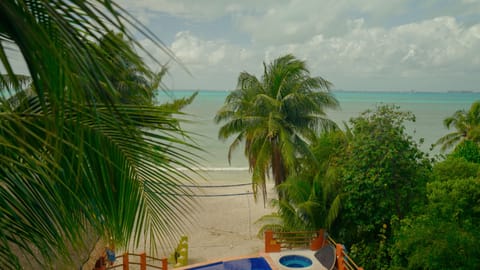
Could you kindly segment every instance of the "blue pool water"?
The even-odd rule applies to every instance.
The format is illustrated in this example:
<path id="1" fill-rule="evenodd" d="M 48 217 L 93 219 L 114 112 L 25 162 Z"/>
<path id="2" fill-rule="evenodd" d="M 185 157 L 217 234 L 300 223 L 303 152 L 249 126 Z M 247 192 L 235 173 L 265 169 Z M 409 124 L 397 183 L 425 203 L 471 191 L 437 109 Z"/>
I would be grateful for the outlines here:
<path id="1" fill-rule="evenodd" d="M 228 261 L 224 261 L 210 264 L 193 268 L 189 268 L 189 270 L 271 270 L 271 269 L 267 262 L 264 258 L 260 257 L 250 258 Z"/>
<path id="2" fill-rule="evenodd" d="M 303 256 L 297 255 L 288 255 L 280 258 L 280 260 L 279 260 L 282 265 L 292 268 L 304 268 L 312 265 L 312 261 L 308 258 Z"/>

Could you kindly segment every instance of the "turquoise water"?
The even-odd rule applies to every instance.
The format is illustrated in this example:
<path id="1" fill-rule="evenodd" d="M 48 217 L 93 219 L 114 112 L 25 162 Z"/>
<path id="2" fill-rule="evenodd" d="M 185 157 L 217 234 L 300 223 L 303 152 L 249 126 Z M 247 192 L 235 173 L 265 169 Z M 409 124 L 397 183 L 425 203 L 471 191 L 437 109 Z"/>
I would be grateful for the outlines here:
<path id="1" fill-rule="evenodd" d="M 329 118 L 341 126 L 351 118 L 356 117 L 362 112 L 368 109 L 374 109 L 377 104 L 395 104 L 400 106 L 401 110 L 413 112 L 418 120 L 414 123 L 406 123 L 407 130 L 417 141 L 422 137 L 426 141 L 421 147 L 423 151 L 433 154 L 439 153 L 437 148 L 430 152 L 430 146 L 439 138 L 449 132 L 443 125 L 443 119 L 451 115 L 456 111 L 462 109 L 468 110 L 473 101 L 480 99 L 480 93 L 450 92 L 446 93 L 428 92 L 368 92 L 346 91 L 333 91 L 334 96 L 339 100 L 341 109 L 327 112 Z M 220 126 L 215 124 L 213 120 L 214 116 L 223 104 L 229 92 L 225 91 L 199 91 L 198 95 L 192 104 L 184 111 L 191 115 L 187 118 L 193 122 L 184 126 L 184 128 L 197 134 L 196 141 L 209 153 L 204 155 L 205 161 L 201 162 L 203 167 L 214 171 L 218 170 L 235 171 L 246 170 L 247 163 L 243 153 L 243 148 L 238 148 L 232 157 L 232 165 L 227 164 L 227 155 L 230 141 L 224 142 L 217 139 L 218 130 Z M 172 97 L 178 98 L 191 95 L 195 91 L 180 91 L 176 90 L 159 96 L 159 101 L 165 101 Z"/>
<path id="2" fill-rule="evenodd" d="M 312 265 L 312 261 L 308 258 L 300 255 L 288 255 L 280 258 L 279 262 L 283 265 L 292 268 L 303 268 L 308 267 Z"/>

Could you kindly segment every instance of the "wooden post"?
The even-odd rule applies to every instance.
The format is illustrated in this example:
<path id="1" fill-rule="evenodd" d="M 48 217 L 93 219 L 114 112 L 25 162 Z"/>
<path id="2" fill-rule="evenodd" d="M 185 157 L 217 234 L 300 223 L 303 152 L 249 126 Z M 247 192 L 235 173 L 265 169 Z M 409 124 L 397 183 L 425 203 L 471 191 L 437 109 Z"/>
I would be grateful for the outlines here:
<path id="1" fill-rule="evenodd" d="M 94 270 L 95 269 L 96 270 L 105 270 L 106 268 L 105 258 L 102 256 L 96 261 L 95 266 Z"/>
<path id="2" fill-rule="evenodd" d="M 162 261 L 162 270 L 168 270 L 168 262 L 167 258 L 163 258 Z"/>
<path id="3" fill-rule="evenodd" d="M 146 253 L 142 253 L 138 256 L 140 256 L 140 270 L 146 270 Z"/>
<path id="4" fill-rule="evenodd" d="M 266 253 L 273 252 L 280 252 L 281 248 L 279 243 L 274 239 L 273 235 L 273 231 L 269 230 L 265 231 L 265 251 Z"/>
<path id="5" fill-rule="evenodd" d="M 325 242 L 325 231 L 324 229 L 320 229 L 318 232 L 318 236 L 314 239 L 311 241 L 310 246 L 310 250 L 314 251 L 318 250 L 323 247 L 323 246 Z"/>
<path id="6" fill-rule="evenodd" d="M 129 260 L 128 253 L 124 253 L 123 256 L 123 270 L 129 270 Z"/>
<path id="7" fill-rule="evenodd" d="M 345 266 L 343 250 L 343 246 L 340 244 L 336 244 L 336 251 L 337 265 L 337 269 L 340 270 L 344 270 L 346 269 Z"/>

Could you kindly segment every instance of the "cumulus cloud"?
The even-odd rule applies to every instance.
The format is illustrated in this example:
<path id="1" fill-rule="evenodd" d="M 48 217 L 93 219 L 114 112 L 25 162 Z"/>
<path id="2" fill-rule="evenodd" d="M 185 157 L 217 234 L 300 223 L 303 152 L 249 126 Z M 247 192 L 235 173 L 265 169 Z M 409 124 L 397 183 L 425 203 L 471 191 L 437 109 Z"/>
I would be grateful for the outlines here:
<path id="1" fill-rule="evenodd" d="M 289 53 L 306 60 L 313 74 L 321 75 L 334 82 L 337 87 L 348 89 L 386 89 L 390 87 L 398 89 L 440 90 L 451 89 L 458 86 L 462 89 L 474 89 L 480 82 L 477 75 L 480 71 L 480 57 L 476 55 L 480 48 L 480 24 L 471 18 L 474 10 L 479 11 L 479 1 L 465 1 L 452 3 L 448 1 L 421 2 L 410 0 L 329 1 L 289 0 L 278 1 L 268 0 L 255 4 L 254 0 L 242 1 L 200 1 L 155 1 L 141 0 L 139 5 L 148 5 L 151 10 L 162 12 L 185 18 L 195 18 L 191 22 L 197 27 L 177 32 L 168 46 L 195 77 L 194 82 L 202 88 L 232 88 L 239 73 L 244 70 L 260 75 L 262 61 L 268 62 L 281 55 Z M 251 39 L 241 44 L 230 36 L 223 38 L 219 35 L 208 36 L 194 30 L 202 26 L 201 20 L 210 20 L 224 16 L 231 16 L 229 29 L 241 31 Z M 186 84 L 190 80 L 181 74 L 177 84 Z"/>
<path id="2" fill-rule="evenodd" d="M 215 66 L 220 64 L 226 60 L 226 51 L 228 50 L 227 45 L 224 41 L 218 40 L 202 40 L 186 31 L 177 33 L 174 41 L 171 45 L 171 49 L 175 55 L 179 58 L 181 62 L 192 67 L 209 65 L 207 66 Z"/>
<path id="3" fill-rule="evenodd" d="M 233 72 L 232 66 L 238 66 L 237 73 L 243 70 L 241 66 L 245 66 L 245 61 L 250 61 L 249 67 L 253 68 L 253 72 L 258 71 L 258 66 L 262 60 L 268 62 L 285 53 L 292 53 L 300 58 L 305 59 L 311 68 L 313 74 L 327 74 L 338 80 L 337 86 L 349 88 L 358 88 L 352 81 L 367 80 L 374 78 L 383 78 L 388 79 L 379 88 L 396 84 L 390 79 L 395 78 L 401 80 L 436 76 L 440 82 L 443 78 L 448 81 L 454 76 L 468 76 L 480 72 L 479 64 L 480 58 L 477 53 L 480 48 L 480 24 L 466 27 L 459 23 L 452 17 L 440 17 L 415 23 L 406 24 L 388 29 L 377 27 L 366 28 L 362 19 L 350 21 L 346 34 L 340 37 L 326 37 L 322 35 L 316 35 L 302 43 L 292 43 L 276 46 L 270 46 L 258 50 L 264 53 L 260 56 L 254 53 L 258 48 L 244 49 L 238 49 L 224 42 L 220 43 L 214 43 L 207 41 L 192 40 L 192 35 L 186 36 L 180 35 L 178 40 L 172 46 L 179 57 L 189 59 L 189 63 L 197 65 L 204 65 L 202 69 L 222 68 L 229 65 Z M 183 50 L 177 50 L 176 43 L 184 45 L 177 47 Z M 220 52 L 222 57 L 213 57 Z M 245 57 L 247 55 L 258 57 Z M 228 59 L 224 56 L 229 55 Z"/>
<path id="4" fill-rule="evenodd" d="M 143 47 L 162 63 L 169 62 L 169 70 L 170 75 L 166 80 L 166 84 L 169 88 L 192 89 L 231 89 L 235 87 L 238 74 L 242 71 L 256 69 L 261 66 L 261 61 L 262 55 L 257 53 L 253 50 L 245 48 L 229 43 L 224 40 L 206 40 L 199 37 L 188 31 L 183 31 L 177 33 L 173 42 L 169 45 L 169 49 L 173 52 L 178 61 L 173 61 L 159 48 L 147 39 L 140 41 Z M 148 64 L 154 68 L 159 64 L 149 61 Z"/>
<path id="5" fill-rule="evenodd" d="M 440 17 L 429 20 L 400 26 L 389 29 L 376 27 L 368 28 L 363 26 L 363 20 L 351 21 L 349 31 L 341 37 L 334 37 L 326 38 L 321 35 L 314 36 L 305 43 L 294 43 L 286 45 L 269 47 L 268 54 L 276 57 L 285 53 L 293 53 L 307 60 L 314 71 L 329 74 L 341 74 L 345 78 L 353 78 L 404 77 L 429 76 L 448 77 L 454 75 L 466 75 L 470 72 L 480 72 L 478 51 L 480 47 L 479 30 L 480 24 L 466 28 L 451 17 Z"/>

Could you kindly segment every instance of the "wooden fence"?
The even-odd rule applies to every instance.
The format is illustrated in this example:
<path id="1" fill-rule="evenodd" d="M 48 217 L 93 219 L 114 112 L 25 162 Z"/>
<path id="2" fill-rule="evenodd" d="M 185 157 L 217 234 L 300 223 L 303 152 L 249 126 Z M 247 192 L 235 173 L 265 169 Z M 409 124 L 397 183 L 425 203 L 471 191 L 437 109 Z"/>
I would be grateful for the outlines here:
<path id="1" fill-rule="evenodd" d="M 281 232 L 265 231 L 265 252 L 279 252 L 286 249 L 302 248 L 309 249 L 313 251 L 319 250 L 321 248 L 326 245 L 331 245 L 335 247 L 336 253 L 336 265 L 338 270 L 363 270 L 363 268 L 357 266 L 353 260 L 348 255 L 343 245 L 335 242 L 323 229 L 316 232 L 309 231 L 291 232 Z"/>
<path id="2" fill-rule="evenodd" d="M 100 270 L 120 269 L 127 270 L 134 270 L 138 269 L 142 270 L 155 269 L 168 270 L 168 262 L 166 258 L 161 259 L 148 256 L 144 253 L 139 254 L 129 253 L 125 253 L 116 257 L 116 262 L 112 265 L 108 265 L 103 268 L 97 269 Z"/>

